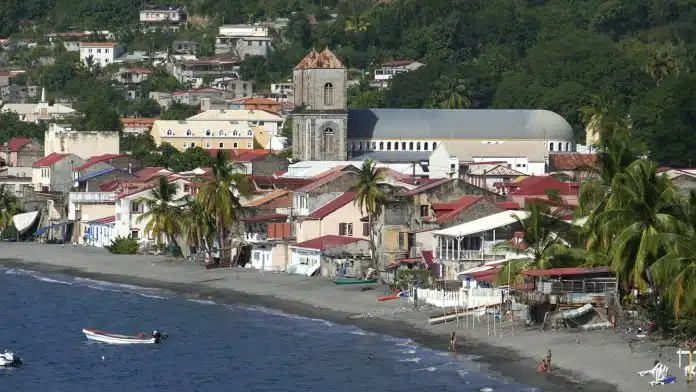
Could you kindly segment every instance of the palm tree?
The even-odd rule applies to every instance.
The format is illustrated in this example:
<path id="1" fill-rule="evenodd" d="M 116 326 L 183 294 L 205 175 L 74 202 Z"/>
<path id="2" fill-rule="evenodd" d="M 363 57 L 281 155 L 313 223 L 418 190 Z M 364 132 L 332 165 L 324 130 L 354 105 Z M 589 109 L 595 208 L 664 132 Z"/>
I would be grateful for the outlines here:
<path id="1" fill-rule="evenodd" d="M 385 202 L 385 195 L 379 185 L 384 179 L 375 166 L 375 162 L 369 159 L 364 161 L 360 169 L 359 176 L 359 180 L 355 188 L 357 192 L 355 203 L 363 215 L 367 213 L 369 230 L 369 238 L 372 260 L 372 267 L 377 269 L 377 253 L 374 235 L 374 227 L 376 222 L 382 211 L 383 206 Z"/>
<path id="2" fill-rule="evenodd" d="M 621 282 L 627 287 L 631 284 L 640 288 L 646 288 L 648 281 L 648 270 L 652 264 L 666 253 L 666 246 L 672 236 L 680 232 L 682 225 L 677 218 L 677 201 L 675 188 L 667 177 L 656 175 L 656 164 L 643 160 L 637 160 L 615 176 L 611 185 L 612 192 L 606 203 L 604 210 L 592 220 L 590 230 L 597 235 L 588 240 L 588 249 L 596 248 L 607 250 L 611 260 L 612 268 Z"/>
<path id="3" fill-rule="evenodd" d="M 224 151 L 218 151 L 212 166 L 212 177 L 202 181 L 197 197 L 203 209 L 213 220 L 219 249 L 223 247 L 225 238 L 229 229 L 238 218 L 241 207 L 239 196 L 247 195 L 250 191 L 246 178 L 241 172 L 245 169 L 241 165 L 230 162 Z"/>
<path id="4" fill-rule="evenodd" d="M 550 214 L 547 207 L 539 203 L 533 203 L 527 209 L 529 215 L 524 219 L 517 219 L 517 223 L 521 228 L 522 237 L 525 248 L 505 242 L 496 248 L 509 250 L 519 254 L 520 258 L 510 260 L 504 264 L 498 274 L 498 284 L 512 284 L 521 282 L 521 272 L 527 270 L 543 270 L 551 268 L 575 266 L 582 264 L 584 260 L 584 250 L 570 247 L 559 235 L 570 231 L 569 225 L 558 218 Z"/>
<path id="5" fill-rule="evenodd" d="M 12 194 L 8 187 L 4 184 L 0 184 L 0 232 L 4 230 L 12 224 L 12 217 L 17 211 L 19 205 L 19 201 L 16 196 Z"/>
<path id="6" fill-rule="evenodd" d="M 696 190 L 692 190 L 680 205 L 680 220 L 683 224 L 682 233 L 669 242 L 667 254 L 656 261 L 649 269 L 649 275 L 661 292 L 672 305 L 674 309 L 674 313 L 677 318 L 683 313 L 691 316 L 696 315 Z"/>
<path id="7" fill-rule="evenodd" d="M 435 83 L 431 99 L 431 105 L 443 109 L 462 109 L 471 107 L 471 101 L 466 83 L 464 79 L 450 77 L 443 74 Z"/>
<path id="8" fill-rule="evenodd" d="M 215 227 L 215 223 L 212 217 L 205 210 L 199 199 L 196 198 L 187 200 L 184 214 L 182 218 L 184 230 L 184 235 L 188 244 L 194 245 L 200 251 L 206 253 L 206 259 L 209 254 L 207 251 L 213 247 L 211 245 L 214 239 Z"/>
<path id="9" fill-rule="evenodd" d="M 581 121 L 585 124 L 587 134 L 587 142 L 588 146 L 598 143 L 602 138 L 611 136 L 616 133 L 629 133 L 631 128 L 630 116 L 626 114 L 624 106 L 620 104 L 617 98 L 609 93 L 590 95 L 590 104 L 580 107 Z"/>
<path id="10" fill-rule="evenodd" d="M 156 239 L 158 245 L 163 245 L 162 240 L 167 240 L 167 243 L 172 243 L 176 244 L 176 236 L 182 233 L 181 210 L 180 200 L 174 200 L 177 190 L 176 186 L 168 181 L 165 176 L 160 176 L 157 184 L 152 190 L 152 197 L 148 198 L 144 197 L 136 200 L 137 203 L 142 203 L 145 207 L 146 212 L 142 213 L 136 220 L 137 224 L 147 220 L 144 230 Z"/>

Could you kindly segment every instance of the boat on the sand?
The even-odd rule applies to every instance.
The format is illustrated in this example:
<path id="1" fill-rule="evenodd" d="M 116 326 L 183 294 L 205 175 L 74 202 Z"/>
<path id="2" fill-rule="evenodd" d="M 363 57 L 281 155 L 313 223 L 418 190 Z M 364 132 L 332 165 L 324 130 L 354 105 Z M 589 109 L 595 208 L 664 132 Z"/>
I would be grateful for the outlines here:
<path id="1" fill-rule="evenodd" d="M 4 354 L 0 354 L 0 367 L 18 367 L 22 365 L 23 361 L 21 357 L 17 355 L 10 351 L 5 350 Z"/>
<path id="2" fill-rule="evenodd" d="M 168 338 L 168 335 L 155 330 L 150 337 L 143 333 L 133 336 L 109 333 L 94 329 L 82 329 L 83 332 L 88 340 L 111 344 L 158 344 Z"/>
<path id="3" fill-rule="evenodd" d="M 377 279 L 336 279 L 335 282 L 336 285 L 342 285 L 361 284 L 372 284 L 377 282 Z"/>

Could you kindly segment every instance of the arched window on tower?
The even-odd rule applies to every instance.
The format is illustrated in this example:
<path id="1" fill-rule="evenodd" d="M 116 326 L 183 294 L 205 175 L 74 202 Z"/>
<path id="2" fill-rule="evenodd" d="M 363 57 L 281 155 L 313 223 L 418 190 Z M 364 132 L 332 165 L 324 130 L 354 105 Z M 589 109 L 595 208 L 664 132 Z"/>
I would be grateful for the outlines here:
<path id="1" fill-rule="evenodd" d="M 432 145 L 433 150 L 435 150 L 437 147 L 437 143 L 435 142 L 433 142 Z"/>
<path id="2" fill-rule="evenodd" d="M 391 151 L 391 142 L 387 142 L 387 151 Z"/>
<path id="3" fill-rule="evenodd" d="M 421 142 L 417 142 L 416 145 L 416 149 L 417 151 L 421 151 Z"/>
<path id="4" fill-rule="evenodd" d="M 379 142 L 379 151 L 383 151 L 384 149 L 384 142 Z"/>
<path id="5" fill-rule="evenodd" d="M 399 142 L 395 142 L 394 145 L 394 150 L 397 151 L 399 150 Z"/>
<path id="6" fill-rule="evenodd" d="M 335 133 L 333 129 L 331 128 L 326 128 L 323 133 L 324 133 L 324 148 L 323 150 L 325 154 L 333 154 L 337 146 L 336 147 L 336 142 L 334 140 Z"/>
<path id="7" fill-rule="evenodd" d="M 406 149 L 406 144 L 407 146 L 406 142 L 402 142 L 402 144 L 401 149 L 405 151 Z"/>
<path id="8" fill-rule="evenodd" d="M 410 142 L 409 145 L 409 150 L 412 151 L 413 151 L 414 147 L 414 143 L 412 142 Z"/>
<path id="9" fill-rule="evenodd" d="M 324 105 L 330 106 L 334 104 L 334 92 L 333 85 L 330 83 L 326 83 L 324 86 Z"/>
<path id="10" fill-rule="evenodd" d="M 554 144 L 552 141 L 549 145 L 549 151 L 554 151 Z"/>
<path id="11" fill-rule="evenodd" d="M 427 151 L 428 151 L 429 144 L 430 143 L 426 142 L 424 144 L 424 150 Z"/>

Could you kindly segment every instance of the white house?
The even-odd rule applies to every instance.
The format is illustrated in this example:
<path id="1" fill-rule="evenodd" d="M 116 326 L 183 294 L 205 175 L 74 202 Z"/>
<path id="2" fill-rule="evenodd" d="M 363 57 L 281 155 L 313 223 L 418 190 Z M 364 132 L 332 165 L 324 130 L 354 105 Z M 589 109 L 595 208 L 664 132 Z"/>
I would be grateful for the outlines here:
<path id="1" fill-rule="evenodd" d="M 67 154 L 71 153 L 83 158 L 87 158 L 98 155 L 113 154 L 120 154 L 119 143 L 119 136 L 118 132 L 101 132 L 77 131 L 72 128 L 72 125 L 51 123 L 45 132 L 44 147 L 44 155 L 48 156 L 53 153 Z"/>
<path id="2" fill-rule="evenodd" d="M 187 20 L 187 16 L 181 7 L 170 6 L 165 8 L 141 10 L 139 16 L 140 22 L 145 25 L 172 25 L 185 24 Z"/>
<path id="3" fill-rule="evenodd" d="M 83 63 L 87 64 L 89 57 L 93 59 L 94 64 L 103 67 L 113 63 L 115 59 L 123 53 L 123 49 L 115 42 L 80 42 L 79 49 L 80 47 L 80 58 Z"/>
<path id="4" fill-rule="evenodd" d="M 242 109 L 236 110 L 229 110 L 223 109 L 221 110 L 208 110 L 188 118 L 187 121 L 245 121 L 252 125 L 257 125 L 263 127 L 269 135 L 274 136 L 279 135 L 279 130 L 282 129 L 284 118 L 275 114 L 263 110 L 255 109 L 246 110 Z"/>
<path id="5" fill-rule="evenodd" d="M 381 64 L 381 66 L 374 71 L 374 80 L 373 84 L 382 87 L 387 87 L 389 82 L 393 77 L 395 75 L 402 72 L 409 72 L 424 66 L 424 64 L 416 61 L 408 60 L 396 60 Z"/>
<path id="6" fill-rule="evenodd" d="M 149 220 L 145 219 L 138 223 L 138 218 L 144 213 L 148 212 L 147 207 L 138 199 L 152 197 L 152 190 L 158 182 L 154 182 L 130 189 L 122 192 L 116 196 L 115 205 L 115 230 L 117 236 L 137 238 L 140 243 L 145 243 L 156 240 L 145 234 L 144 230 Z M 177 190 L 174 196 L 174 201 L 191 194 L 191 182 L 177 175 L 173 175 L 168 178 L 168 181 L 176 186 Z"/>

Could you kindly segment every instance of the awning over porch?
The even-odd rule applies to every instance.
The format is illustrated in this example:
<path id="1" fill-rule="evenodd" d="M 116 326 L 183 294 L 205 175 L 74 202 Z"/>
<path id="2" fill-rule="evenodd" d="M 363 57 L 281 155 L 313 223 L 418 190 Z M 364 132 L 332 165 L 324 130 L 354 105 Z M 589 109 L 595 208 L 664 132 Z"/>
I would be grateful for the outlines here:
<path id="1" fill-rule="evenodd" d="M 397 259 L 392 262 L 385 267 L 388 269 L 392 269 L 400 266 L 403 264 L 411 265 L 415 265 L 419 264 L 423 262 L 423 258 L 422 257 L 418 257 L 416 258 L 407 258 Z"/>
<path id="2" fill-rule="evenodd" d="M 436 236 L 461 237 L 492 230 L 512 224 L 520 220 L 526 219 L 529 215 L 529 211 L 504 211 L 489 216 L 438 231 L 432 232 Z"/>

